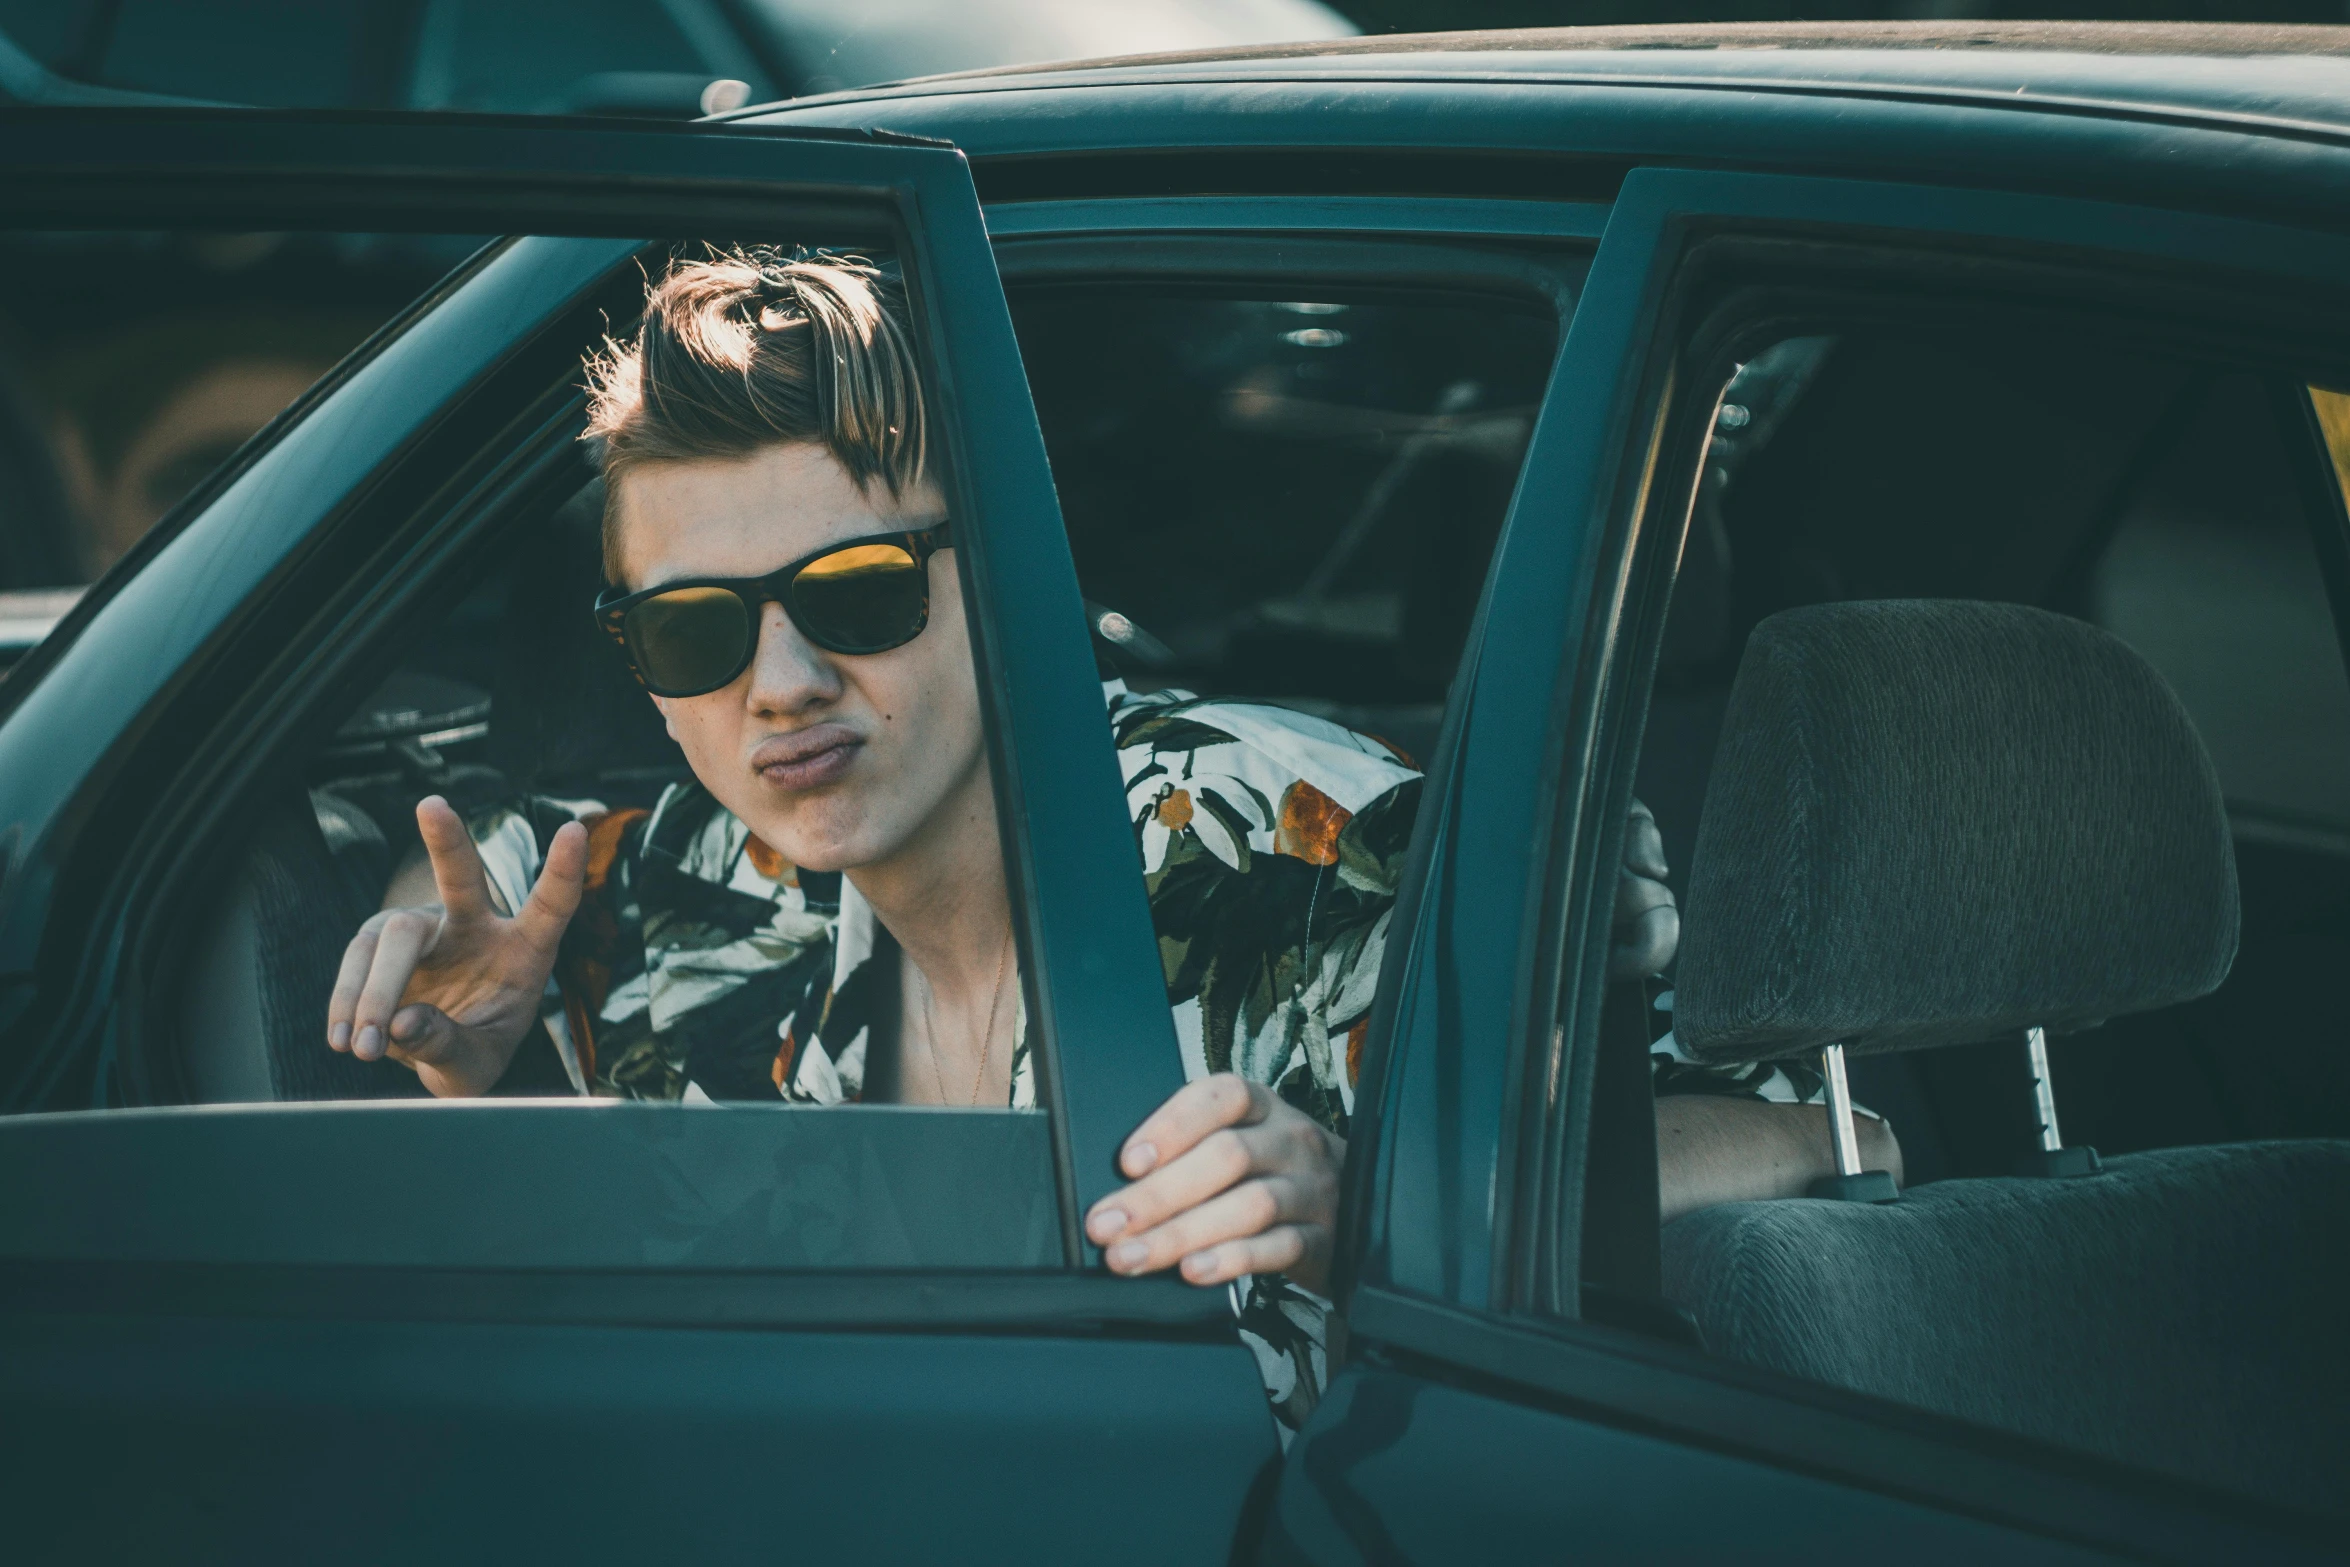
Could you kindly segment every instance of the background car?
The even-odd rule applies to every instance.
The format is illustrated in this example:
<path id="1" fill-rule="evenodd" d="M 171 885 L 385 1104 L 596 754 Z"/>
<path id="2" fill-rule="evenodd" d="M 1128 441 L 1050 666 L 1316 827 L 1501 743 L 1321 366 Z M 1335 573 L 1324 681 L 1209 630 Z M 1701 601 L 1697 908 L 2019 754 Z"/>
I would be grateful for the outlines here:
<path id="1" fill-rule="evenodd" d="M 84 101 L 88 88 L 248 105 L 560 114 L 634 114 L 686 118 L 720 108 L 950 71 L 1171 50 L 1351 36 L 1357 29 L 1320 0 L 1129 0 L 1110 6 L 1071 0 L 870 0 L 849 6 L 818 0 L 150 0 L 83 6 L 17 0 L 0 7 L 0 33 L 16 59 L 0 83 L 18 101 Z M 715 106 L 702 101 L 714 80 L 741 83 Z"/>
<path id="2" fill-rule="evenodd" d="M 842 1557 L 1310 1562 L 1797 1560 L 2340 1561 L 2350 1359 L 2337 1319 L 2350 1232 L 2350 1120 L 2332 985 L 2350 938 L 2350 450 L 2350 30 L 1917 29 L 1857 38 L 1823 25 L 1510 40 L 1382 40 L 916 82 L 777 106 L 742 127 L 101 114 L 0 125 L 0 179 L 26 229 L 198 231 L 233 198 L 236 230 L 526 231 L 478 251 L 143 537 L 0 691 L 0 1191 L 0 1383 L 1 1491 L 37 1559 L 341 1554 L 366 1559 Z M 317 1040 L 335 956 L 422 793 L 527 786 L 642 799 L 678 758 L 590 621 L 599 481 L 579 450 L 578 356 L 640 307 L 643 269 L 711 234 L 875 249 L 915 277 L 977 642 L 1048 1112 L 708 1109 L 512 1096 L 448 1110 Z M 1075 1218 L 1114 1183 L 1111 1150 L 1181 1073 L 1097 677 L 1329 713 L 1425 759 L 1424 795 L 1356 1077 L 1326 1396 L 1284 1447 L 1222 1296 L 1104 1275 Z M 1839 1080 L 1900 1130 L 1911 1182 L 1660 1217 L 1652 1055 L 1682 1052 Z M 1687 934 L 1667 987 L 1607 977 L 1628 802 L 1655 805 Z"/>

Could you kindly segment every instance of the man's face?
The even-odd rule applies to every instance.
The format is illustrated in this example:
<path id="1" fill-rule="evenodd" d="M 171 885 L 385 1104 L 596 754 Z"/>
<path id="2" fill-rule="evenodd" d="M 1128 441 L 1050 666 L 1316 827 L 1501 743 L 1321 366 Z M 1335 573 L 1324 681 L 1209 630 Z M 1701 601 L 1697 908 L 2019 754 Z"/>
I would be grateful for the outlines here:
<path id="1" fill-rule="evenodd" d="M 926 629 L 904 646 L 873 655 L 835 655 L 808 642 L 777 603 L 763 606 L 759 647 L 750 667 L 725 688 L 693 698 L 653 698 L 701 782 L 760 838 L 799 867 L 823 871 L 847 870 L 892 858 L 926 832 L 954 831 L 985 797 L 986 768 L 967 630 L 952 555 L 930 561 L 931 611 Z M 821 446 L 773 446 L 746 458 L 650 463 L 626 472 L 617 482 L 618 554 L 628 588 L 639 589 L 686 577 L 760 577 L 837 541 L 932 524 L 944 516 L 943 501 L 927 486 L 892 499 L 883 485 L 867 493 Z"/>

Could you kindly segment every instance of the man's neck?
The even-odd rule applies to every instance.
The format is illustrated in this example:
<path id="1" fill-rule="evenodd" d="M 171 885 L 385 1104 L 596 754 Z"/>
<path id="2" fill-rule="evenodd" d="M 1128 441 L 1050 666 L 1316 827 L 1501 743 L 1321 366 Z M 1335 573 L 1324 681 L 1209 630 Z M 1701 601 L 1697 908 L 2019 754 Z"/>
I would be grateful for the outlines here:
<path id="1" fill-rule="evenodd" d="M 988 1008 L 1012 940 L 1007 888 L 990 777 L 984 759 L 909 841 L 889 858 L 847 871 L 848 877 L 928 985 L 941 1007 L 957 1013 Z"/>

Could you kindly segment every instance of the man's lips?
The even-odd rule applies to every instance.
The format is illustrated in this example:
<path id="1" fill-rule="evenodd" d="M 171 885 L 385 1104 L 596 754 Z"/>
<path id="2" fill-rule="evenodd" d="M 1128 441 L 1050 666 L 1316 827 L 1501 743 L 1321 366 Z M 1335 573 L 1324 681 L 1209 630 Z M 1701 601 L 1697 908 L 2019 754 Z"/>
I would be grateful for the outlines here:
<path id="1" fill-rule="evenodd" d="M 770 785 L 789 791 L 812 789 L 834 781 L 846 771 L 864 740 L 845 724 L 825 723 L 804 730 L 773 736 L 757 745 L 751 756 L 751 765 Z"/>

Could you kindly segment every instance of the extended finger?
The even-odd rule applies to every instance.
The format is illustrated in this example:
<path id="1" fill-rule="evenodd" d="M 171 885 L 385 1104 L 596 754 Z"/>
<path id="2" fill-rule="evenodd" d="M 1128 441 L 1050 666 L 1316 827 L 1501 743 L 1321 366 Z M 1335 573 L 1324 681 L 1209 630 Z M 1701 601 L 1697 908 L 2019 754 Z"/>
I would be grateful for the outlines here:
<path id="1" fill-rule="evenodd" d="M 1328 1246 L 1328 1232 L 1317 1225 L 1282 1224 L 1257 1235 L 1235 1239 L 1183 1256 L 1179 1270 L 1186 1281 L 1199 1286 L 1215 1286 L 1252 1274 L 1282 1273 L 1295 1277 L 1306 1270 L 1308 1259 Z"/>
<path id="2" fill-rule="evenodd" d="M 1189 1255 L 1227 1242 L 1261 1234 L 1275 1227 L 1311 1217 L 1302 1183 L 1286 1175 L 1276 1174 L 1248 1180 L 1208 1200 L 1177 1213 L 1166 1222 L 1107 1248 L 1104 1259 L 1113 1271 L 1125 1274 L 1147 1273 L 1170 1267 Z"/>
<path id="3" fill-rule="evenodd" d="M 463 822 L 444 797 L 432 795 L 420 800 L 416 808 L 417 824 L 430 860 L 432 873 L 442 906 L 452 920 L 471 920 L 488 916 L 492 911 L 486 873 L 478 851 Z"/>
<path id="4" fill-rule="evenodd" d="M 354 1012 L 351 1051 L 363 1060 L 381 1059 L 388 1041 L 387 1026 L 390 1016 L 398 1007 L 419 959 L 433 936 L 435 920 L 422 911 L 401 910 L 387 920 L 378 937 L 370 969 Z"/>
<path id="5" fill-rule="evenodd" d="M 543 947 L 551 947 L 559 941 L 583 894 L 588 848 L 586 828 L 575 822 L 560 827 L 550 843 L 542 869 L 517 918 L 530 940 Z"/>
<path id="6" fill-rule="evenodd" d="M 330 997 L 327 1018 L 328 1043 L 336 1051 L 346 1051 L 350 1045 L 353 1017 L 374 957 L 382 922 L 378 917 L 366 923 L 349 943 L 341 960 L 336 981 Z"/>
<path id="7" fill-rule="evenodd" d="M 1187 1083 L 1148 1117 L 1121 1148 L 1120 1167 L 1130 1179 L 1139 1178 L 1184 1154 L 1220 1129 L 1262 1122 L 1281 1103 L 1269 1088 L 1226 1071 Z"/>
<path id="8" fill-rule="evenodd" d="M 1103 1199 L 1087 1218 L 1087 1234 L 1098 1246 L 1139 1234 L 1212 1200 L 1250 1177 L 1279 1173 L 1328 1181 L 1333 1173 L 1328 1139 L 1317 1124 L 1295 1112 L 1274 1122 L 1217 1130 L 1191 1150 L 1132 1185 Z"/>

